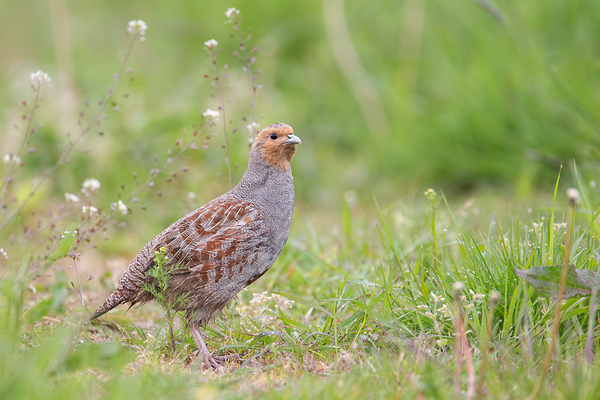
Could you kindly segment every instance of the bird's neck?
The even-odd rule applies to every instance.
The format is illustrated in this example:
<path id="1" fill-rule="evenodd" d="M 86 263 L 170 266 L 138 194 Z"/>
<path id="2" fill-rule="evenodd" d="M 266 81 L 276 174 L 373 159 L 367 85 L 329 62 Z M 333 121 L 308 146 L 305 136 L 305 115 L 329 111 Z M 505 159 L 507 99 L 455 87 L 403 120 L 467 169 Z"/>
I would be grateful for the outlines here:
<path id="1" fill-rule="evenodd" d="M 290 211 L 293 212 L 293 206 L 294 192 L 293 179 L 290 166 L 285 171 L 266 162 L 260 156 L 256 157 L 251 151 L 248 168 L 241 180 L 232 191 L 233 195 L 241 199 L 249 199 L 262 208 L 266 210 L 272 207 L 278 208 L 284 205 L 284 210 L 291 203 Z"/>

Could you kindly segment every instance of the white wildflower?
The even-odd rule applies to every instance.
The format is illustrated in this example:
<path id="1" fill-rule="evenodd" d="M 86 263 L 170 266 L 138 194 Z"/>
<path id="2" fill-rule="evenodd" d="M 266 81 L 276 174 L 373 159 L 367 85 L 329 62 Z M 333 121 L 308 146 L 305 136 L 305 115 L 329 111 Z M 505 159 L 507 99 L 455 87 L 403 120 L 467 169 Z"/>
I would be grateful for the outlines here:
<path id="1" fill-rule="evenodd" d="M 43 73 L 42 71 L 38 70 L 37 72 L 33 73 L 30 74 L 31 83 L 35 86 L 41 86 L 45 84 L 50 82 L 51 80 L 47 73 Z"/>
<path id="2" fill-rule="evenodd" d="M 253 136 L 259 133 L 259 124 L 255 122 L 253 122 L 249 124 L 248 123 L 247 127 L 249 134 Z"/>
<path id="3" fill-rule="evenodd" d="M 292 301 L 283 296 L 275 294 L 273 294 L 271 298 L 271 299 L 275 301 L 275 307 L 283 311 L 285 311 L 291 308 L 294 301 Z"/>
<path id="4" fill-rule="evenodd" d="M 89 215 L 96 214 L 98 211 L 96 207 L 92 206 L 82 206 L 82 213 L 87 214 L 89 213 Z"/>
<path id="5" fill-rule="evenodd" d="M 567 227 L 567 223 L 555 223 L 554 226 L 554 230 L 555 232 L 561 230 L 559 229 L 565 228 Z"/>
<path id="6" fill-rule="evenodd" d="M 580 195 L 578 190 L 574 188 L 569 188 L 567 191 L 567 195 L 568 199 L 572 201 L 577 202 L 580 200 Z"/>
<path id="7" fill-rule="evenodd" d="M 19 165 L 20 165 L 22 161 L 21 160 L 19 156 L 12 154 L 7 154 L 3 156 L 3 161 L 5 164 L 9 164 L 13 163 Z"/>
<path id="8" fill-rule="evenodd" d="M 448 308 L 449 307 L 445 304 L 438 309 L 438 313 L 439 312 L 448 317 L 452 316 L 452 311 Z"/>
<path id="9" fill-rule="evenodd" d="M 269 303 L 270 299 L 271 298 L 267 297 L 267 292 L 262 292 L 264 293 L 253 293 L 253 299 L 249 301 L 250 306 L 251 306 L 256 309 L 262 308 L 264 306 L 268 303 Z"/>
<path id="10" fill-rule="evenodd" d="M 0 248 L 0 256 L 4 258 L 5 259 L 9 258 L 8 257 L 6 251 L 2 248 Z"/>
<path id="11" fill-rule="evenodd" d="M 76 203 L 78 203 L 80 200 L 81 199 L 77 196 L 73 194 L 69 193 L 65 193 L 65 198 L 67 202 Z"/>
<path id="12" fill-rule="evenodd" d="M 187 198 L 190 200 L 194 199 L 196 198 L 196 194 L 194 192 L 190 192 L 187 194 Z"/>
<path id="13" fill-rule="evenodd" d="M 81 191 L 85 196 L 88 196 L 98 191 L 101 186 L 99 181 L 93 178 L 89 178 L 84 181 Z"/>
<path id="14" fill-rule="evenodd" d="M 213 50 L 218 46 L 218 42 L 216 40 L 212 39 L 208 40 L 209 41 L 204 42 L 205 48 L 212 51 Z"/>
<path id="15" fill-rule="evenodd" d="M 443 301 L 443 297 L 442 296 L 438 296 L 434 293 L 431 293 L 431 295 L 433 299 L 436 304 L 439 302 Z"/>
<path id="16" fill-rule="evenodd" d="M 139 34 L 140 36 L 140 40 L 143 41 L 145 40 L 144 34 L 145 35 L 147 28 L 147 27 L 146 23 L 142 20 L 133 20 L 128 23 L 127 31 L 131 34 Z"/>
<path id="17" fill-rule="evenodd" d="M 225 13 L 225 14 L 228 19 L 232 19 L 236 16 L 234 15 L 238 15 L 240 12 L 239 10 L 233 7 L 229 8 Z"/>
<path id="18" fill-rule="evenodd" d="M 118 200 L 117 205 L 117 209 L 123 214 L 121 215 L 126 215 L 128 211 L 128 209 L 126 205 L 120 200 Z"/>
<path id="19" fill-rule="evenodd" d="M 464 283 L 460 282 L 455 282 L 453 286 L 455 291 L 462 291 L 466 288 L 465 287 Z"/>
<path id="20" fill-rule="evenodd" d="M 220 112 L 215 110 L 207 109 L 202 115 L 202 116 L 206 121 L 209 126 L 212 125 L 216 125 L 219 120 L 220 114 Z"/>
<path id="21" fill-rule="evenodd" d="M 427 198 L 428 197 L 436 196 L 438 194 L 431 188 L 428 189 L 428 190 L 424 192 L 424 194 Z"/>

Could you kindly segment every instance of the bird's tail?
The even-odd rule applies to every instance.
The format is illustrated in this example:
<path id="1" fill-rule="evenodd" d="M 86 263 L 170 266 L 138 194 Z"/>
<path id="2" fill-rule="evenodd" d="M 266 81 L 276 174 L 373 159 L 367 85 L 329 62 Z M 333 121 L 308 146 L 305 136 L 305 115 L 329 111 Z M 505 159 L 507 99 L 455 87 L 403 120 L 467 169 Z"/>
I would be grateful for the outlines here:
<path id="1" fill-rule="evenodd" d="M 100 316 L 106 313 L 121 304 L 127 301 L 127 299 L 119 289 L 117 289 L 102 303 L 90 317 L 89 320 L 90 322 Z"/>

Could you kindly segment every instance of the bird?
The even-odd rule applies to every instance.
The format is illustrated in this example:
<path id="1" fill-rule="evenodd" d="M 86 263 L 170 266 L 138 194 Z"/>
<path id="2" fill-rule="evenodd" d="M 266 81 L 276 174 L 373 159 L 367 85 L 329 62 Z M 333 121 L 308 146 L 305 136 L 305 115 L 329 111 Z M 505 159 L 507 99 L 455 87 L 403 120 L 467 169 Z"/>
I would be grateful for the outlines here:
<path id="1" fill-rule="evenodd" d="M 147 273 L 155 264 L 155 255 L 162 250 L 166 257 L 166 266 L 171 275 L 165 297 L 173 299 L 183 296 L 184 302 L 176 302 L 178 311 L 182 311 L 204 364 L 213 370 L 221 370 L 219 362 L 225 360 L 210 353 L 200 333 L 240 291 L 257 280 L 269 270 L 281 253 L 288 239 L 294 210 L 294 187 L 291 164 L 296 152 L 296 145 L 303 143 L 288 124 L 274 123 L 259 132 L 252 144 L 249 154 L 248 167 L 238 184 L 229 191 L 184 216 L 159 234 L 141 249 L 123 273 L 116 288 L 89 318 L 90 322 L 121 304 L 142 305 L 154 299 L 153 295 L 146 289 L 148 285 L 156 285 L 157 280 Z"/>

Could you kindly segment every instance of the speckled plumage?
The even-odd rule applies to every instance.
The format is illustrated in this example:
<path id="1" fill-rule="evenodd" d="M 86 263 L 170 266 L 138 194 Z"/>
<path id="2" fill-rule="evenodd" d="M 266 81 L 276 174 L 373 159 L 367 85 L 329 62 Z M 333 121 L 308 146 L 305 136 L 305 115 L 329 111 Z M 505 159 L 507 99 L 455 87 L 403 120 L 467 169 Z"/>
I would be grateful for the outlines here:
<path id="1" fill-rule="evenodd" d="M 294 189 L 290 163 L 295 153 L 296 144 L 301 143 L 287 124 L 278 123 L 269 126 L 259 133 L 251 148 L 247 170 L 240 182 L 233 189 L 183 217 L 158 235 L 138 253 L 121 277 L 117 288 L 91 316 L 92 320 L 123 303 L 142 304 L 153 299 L 151 294 L 142 288 L 144 284 L 153 284 L 153 278 L 147 276 L 146 272 L 154 263 L 154 252 L 165 246 L 170 265 L 178 265 L 178 269 L 173 273 L 167 295 L 177 297 L 182 294 L 186 297 L 182 310 L 195 328 L 194 337 L 198 336 L 197 327 L 205 325 L 220 311 L 244 288 L 262 276 L 273 264 L 281 252 L 288 238 L 294 207 Z M 201 349 L 206 347 L 203 342 L 198 344 Z M 277 134 L 277 139 L 272 139 L 273 134 Z"/>

